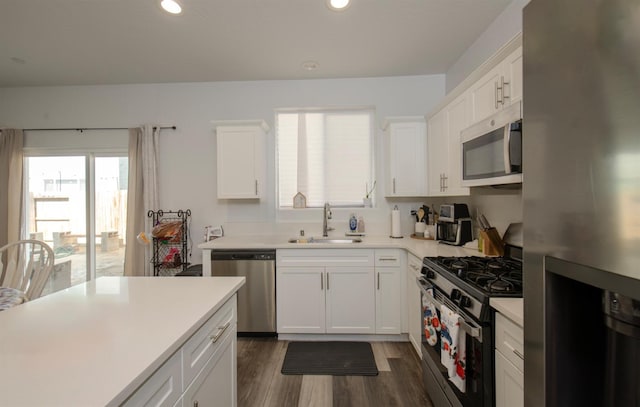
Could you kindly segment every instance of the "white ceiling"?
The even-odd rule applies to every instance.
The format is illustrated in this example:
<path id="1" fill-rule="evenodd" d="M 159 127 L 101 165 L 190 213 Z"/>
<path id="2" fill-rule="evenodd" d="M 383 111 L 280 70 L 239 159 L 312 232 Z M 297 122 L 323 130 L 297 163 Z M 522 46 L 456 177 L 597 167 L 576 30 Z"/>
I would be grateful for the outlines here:
<path id="1" fill-rule="evenodd" d="M 330 11 L 323 0 L 180 0 L 184 12 L 178 16 L 168 15 L 159 8 L 159 0 L 0 0 L 0 86 L 75 85 L 290 79 L 368 77 L 434 74 L 444 74 L 506 6 L 512 0 L 352 0 L 352 5 L 343 12 Z M 309 60 L 316 61 L 320 66 L 314 71 L 303 70 L 302 63 Z"/>

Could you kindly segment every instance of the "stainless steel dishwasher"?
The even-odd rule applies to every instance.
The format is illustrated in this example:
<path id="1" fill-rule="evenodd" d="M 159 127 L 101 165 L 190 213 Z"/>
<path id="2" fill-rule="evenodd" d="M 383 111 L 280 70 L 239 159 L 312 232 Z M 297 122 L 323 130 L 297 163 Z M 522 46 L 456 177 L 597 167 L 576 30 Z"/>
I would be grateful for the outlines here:
<path id="1" fill-rule="evenodd" d="M 246 278 L 246 284 L 237 292 L 238 308 L 238 336 L 276 336 L 275 270 L 276 250 L 212 250 L 211 257 L 212 276 L 241 276 Z"/>

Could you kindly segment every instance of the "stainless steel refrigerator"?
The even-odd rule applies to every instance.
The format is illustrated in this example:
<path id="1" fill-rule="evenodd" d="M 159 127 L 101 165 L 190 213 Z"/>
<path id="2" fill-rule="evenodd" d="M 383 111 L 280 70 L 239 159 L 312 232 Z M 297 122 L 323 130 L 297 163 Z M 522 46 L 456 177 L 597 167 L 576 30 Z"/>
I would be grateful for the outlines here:
<path id="1" fill-rule="evenodd" d="M 640 301 L 640 0 L 532 0 L 523 11 L 524 98 L 523 102 L 524 202 L 525 406 L 548 406 L 639 405 L 640 333 L 639 323 Z"/>

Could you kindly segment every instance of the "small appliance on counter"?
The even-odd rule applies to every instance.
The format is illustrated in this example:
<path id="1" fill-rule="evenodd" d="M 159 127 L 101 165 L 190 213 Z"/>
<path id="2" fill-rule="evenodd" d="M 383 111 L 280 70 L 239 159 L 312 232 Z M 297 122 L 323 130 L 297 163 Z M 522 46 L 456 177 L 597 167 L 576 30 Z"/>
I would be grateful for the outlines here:
<path id="1" fill-rule="evenodd" d="M 206 226 L 205 229 L 205 242 L 207 242 L 223 236 L 223 229 L 221 225 L 217 225 L 219 226 Z"/>
<path id="2" fill-rule="evenodd" d="M 436 238 L 440 243 L 461 246 L 473 240 L 472 231 L 472 221 L 466 204 L 444 204 L 440 206 L 439 217 L 435 229 Z"/>

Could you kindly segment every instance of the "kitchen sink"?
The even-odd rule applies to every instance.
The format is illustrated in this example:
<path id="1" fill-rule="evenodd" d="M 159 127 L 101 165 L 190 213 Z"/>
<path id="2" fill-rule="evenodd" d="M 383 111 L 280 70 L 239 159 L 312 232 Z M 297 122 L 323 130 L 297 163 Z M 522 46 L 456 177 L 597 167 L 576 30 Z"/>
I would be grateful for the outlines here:
<path id="1" fill-rule="evenodd" d="M 299 238 L 293 238 L 288 240 L 289 243 L 317 243 L 338 244 L 342 244 L 361 243 L 363 239 L 357 238 L 313 238 L 315 237 L 305 238 L 301 237 Z"/>

